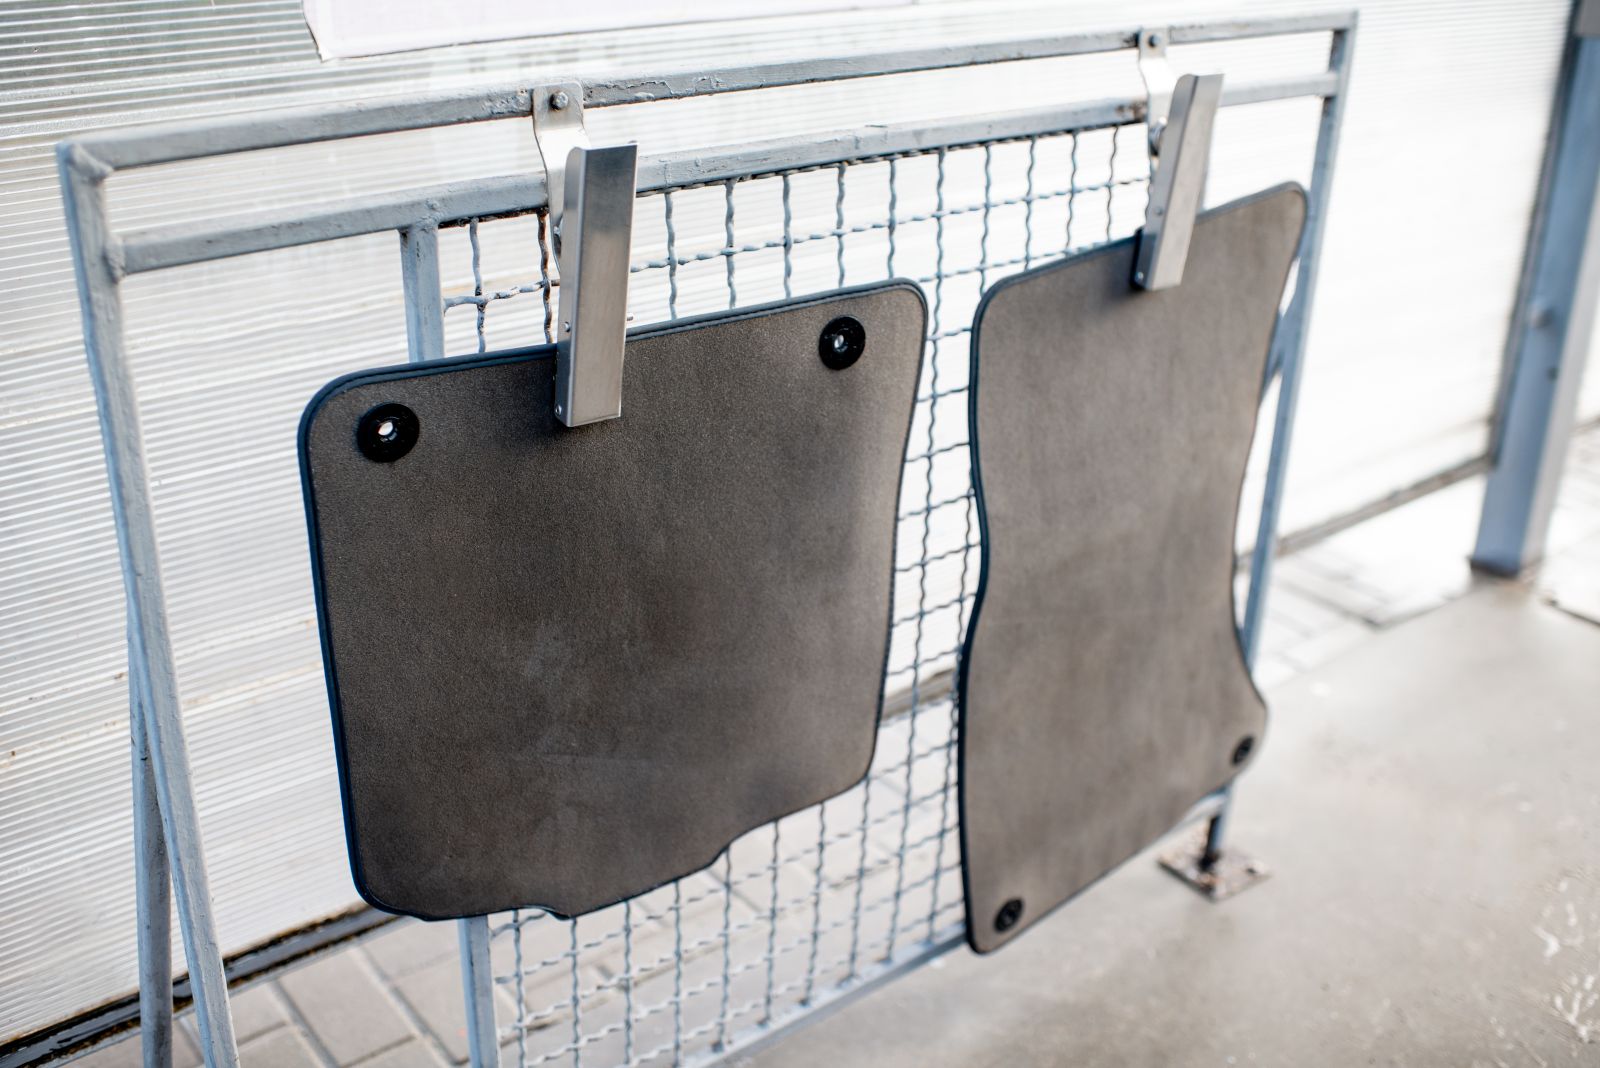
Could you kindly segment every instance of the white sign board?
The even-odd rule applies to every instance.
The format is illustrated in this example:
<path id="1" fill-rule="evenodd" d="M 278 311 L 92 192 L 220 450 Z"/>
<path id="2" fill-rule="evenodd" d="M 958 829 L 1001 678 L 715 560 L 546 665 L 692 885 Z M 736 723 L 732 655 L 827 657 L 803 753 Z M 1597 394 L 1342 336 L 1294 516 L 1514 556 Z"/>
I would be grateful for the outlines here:
<path id="1" fill-rule="evenodd" d="M 561 5 L 508 4 L 501 0 L 454 0 L 446 5 L 433 0 L 304 0 L 305 17 L 323 59 L 359 57 L 467 43 L 550 36 L 578 32 L 840 10 L 902 6 L 914 0 L 785 0 L 756 8 L 741 0 L 595 0 Z"/>

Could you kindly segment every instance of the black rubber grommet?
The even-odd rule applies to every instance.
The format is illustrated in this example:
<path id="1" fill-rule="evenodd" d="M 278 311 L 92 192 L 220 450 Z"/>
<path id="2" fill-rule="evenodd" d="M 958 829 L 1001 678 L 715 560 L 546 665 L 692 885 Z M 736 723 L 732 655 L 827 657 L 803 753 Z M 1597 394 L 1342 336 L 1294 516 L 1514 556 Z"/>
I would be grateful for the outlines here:
<path id="1" fill-rule="evenodd" d="M 370 460 L 381 463 L 394 462 L 408 453 L 417 442 L 420 431 L 420 423 L 414 412 L 403 404 L 390 402 L 376 406 L 362 416 L 357 426 L 356 437 L 358 448 Z"/>
<path id="2" fill-rule="evenodd" d="M 1005 932 L 1015 925 L 1020 919 L 1023 913 L 1023 903 L 1021 899 L 1009 899 L 999 910 L 994 921 L 994 927 L 997 932 Z"/>
<path id="3" fill-rule="evenodd" d="M 822 362 L 832 370 L 843 370 L 854 364 L 865 350 L 865 328 L 857 319 L 847 316 L 841 316 L 829 322 L 819 337 L 818 350 Z"/>
<path id="4" fill-rule="evenodd" d="M 1238 743 L 1232 755 L 1232 764 L 1241 765 L 1249 756 L 1253 750 L 1255 742 L 1254 736 L 1245 736 Z"/>

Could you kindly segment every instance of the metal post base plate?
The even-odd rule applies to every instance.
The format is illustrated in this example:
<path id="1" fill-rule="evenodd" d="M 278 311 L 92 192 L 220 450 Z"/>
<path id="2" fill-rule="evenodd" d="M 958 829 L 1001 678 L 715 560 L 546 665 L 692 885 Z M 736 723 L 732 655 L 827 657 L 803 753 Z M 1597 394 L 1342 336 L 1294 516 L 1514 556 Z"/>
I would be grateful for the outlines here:
<path id="1" fill-rule="evenodd" d="M 1175 845 L 1159 855 L 1159 863 L 1166 870 L 1213 902 L 1225 900 L 1265 880 L 1270 874 L 1269 868 L 1256 859 L 1233 848 L 1223 848 L 1209 867 L 1201 866 L 1207 839 L 1206 824 L 1200 824 L 1183 835 Z"/>

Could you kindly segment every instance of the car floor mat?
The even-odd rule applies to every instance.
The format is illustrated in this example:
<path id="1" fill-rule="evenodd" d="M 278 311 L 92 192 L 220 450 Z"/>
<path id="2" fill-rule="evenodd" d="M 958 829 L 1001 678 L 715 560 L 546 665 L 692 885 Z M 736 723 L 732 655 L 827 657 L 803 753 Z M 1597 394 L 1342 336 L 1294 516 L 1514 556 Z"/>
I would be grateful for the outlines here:
<path id="1" fill-rule="evenodd" d="M 1229 782 L 1260 740 L 1267 716 L 1237 640 L 1233 591 L 1237 510 L 1277 314 L 1306 213 L 1303 190 L 1290 184 L 1204 213 L 1197 220 L 1183 282 L 1160 292 L 1133 288 L 1135 239 L 1124 240 L 1003 280 L 985 295 L 974 324 L 969 404 L 982 540 L 980 583 L 958 681 L 961 827 L 969 944 L 980 953 L 995 949 L 1169 830 L 1199 799 Z"/>
<path id="2" fill-rule="evenodd" d="M 577 917 L 706 867 L 740 834 L 844 791 L 864 777 L 874 751 L 889 633 L 899 484 L 922 358 L 927 310 L 919 288 L 901 281 L 633 332 L 626 343 L 622 418 L 570 429 L 553 417 L 554 346 L 363 372 L 333 382 L 312 401 L 301 423 L 300 452 L 319 616 L 352 871 L 362 897 L 381 909 L 437 920 L 535 906 Z"/>

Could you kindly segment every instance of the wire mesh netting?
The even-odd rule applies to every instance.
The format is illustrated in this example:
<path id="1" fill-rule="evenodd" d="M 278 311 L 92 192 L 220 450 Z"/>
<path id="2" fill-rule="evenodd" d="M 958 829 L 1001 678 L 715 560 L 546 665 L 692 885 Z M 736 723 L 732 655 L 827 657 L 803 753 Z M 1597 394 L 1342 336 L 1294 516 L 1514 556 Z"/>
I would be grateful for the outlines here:
<path id="1" fill-rule="evenodd" d="M 961 936 L 963 922 L 952 679 L 978 576 L 978 527 L 967 444 L 968 334 L 978 299 L 996 279 L 1076 250 L 1130 235 L 1143 221 L 1149 172 L 1142 125 L 1124 125 L 856 160 L 651 192 L 637 201 L 629 308 L 635 323 L 656 322 L 897 277 L 919 282 L 930 304 L 928 345 L 903 472 L 891 636 L 877 751 L 868 777 L 848 793 L 741 837 L 711 869 L 573 922 L 526 909 L 490 921 L 502 1045 L 517 1064 L 668 1064 L 707 1059 L 756 1037 L 888 969 L 936 952 Z M 554 327 L 548 218 L 542 211 L 511 219 L 469 220 L 442 235 L 445 257 L 470 257 L 472 290 L 445 294 L 447 349 L 483 351 L 550 337 Z"/>

